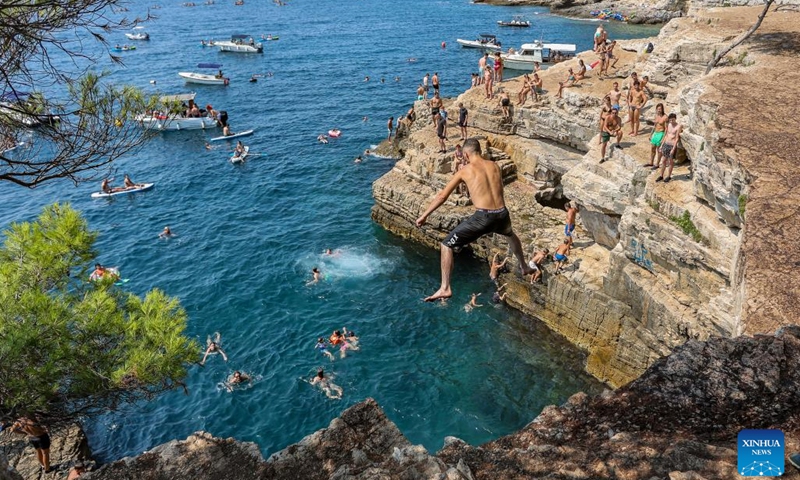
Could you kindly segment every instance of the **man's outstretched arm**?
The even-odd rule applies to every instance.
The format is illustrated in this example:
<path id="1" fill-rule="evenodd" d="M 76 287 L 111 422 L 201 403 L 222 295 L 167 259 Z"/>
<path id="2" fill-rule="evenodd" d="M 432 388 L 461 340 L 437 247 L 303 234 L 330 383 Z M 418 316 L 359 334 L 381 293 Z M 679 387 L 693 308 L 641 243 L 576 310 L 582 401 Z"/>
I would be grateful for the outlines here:
<path id="1" fill-rule="evenodd" d="M 462 180 L 461 176 L 461 172 L 457 172 L 451 179 L 441 192 L 439 192 L 426 210 L 416 221 L 417 227 L 421 227 L 426 221 L 429 215 L 441 206 L 455 189 Z"/>

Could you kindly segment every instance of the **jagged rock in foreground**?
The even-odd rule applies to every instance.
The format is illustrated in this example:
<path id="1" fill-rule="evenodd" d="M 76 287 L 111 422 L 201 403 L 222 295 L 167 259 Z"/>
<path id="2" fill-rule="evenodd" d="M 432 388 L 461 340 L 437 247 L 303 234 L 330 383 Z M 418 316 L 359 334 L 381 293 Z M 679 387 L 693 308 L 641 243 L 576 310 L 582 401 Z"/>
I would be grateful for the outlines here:
<path id="1" fill-rule="evenodd" d="M 22 477 L 13 469 L 9 466 L 5 458 L 0 454 L 0 480 L 22 480 Z"/>
<path id="2" fill-rule="evenodd" d="M 706 342 L 690 341 L 655 363 L 636 381 L 614 392 L 591 398 L 577 393 L 562 407 L 548 407 L 530 424 L 518 432 L 476 448 L 452 439 L 437 456 L 449 463 L 465 461 L 477 479 L 671 479 L 736 479 L 736 436 L 744 428 L 780 428 L 786 433 L 787 452 L 798 448 L 800 419 L 800 327 L 790 326 L 772 336 L 742 337 L 735 339 L 713 338 Z M 799 478 L 798 472 L 791 470 L 783 478 Z"/>
<path id="3" fill-rule="evenodd" d="M 418 479 L 473 480 L 466 466 L 449 467 L 422 447 L 412 445 L 388 418 L 373 399 L 368 399 L 344 411 L 326 428 L 306 437 L 298 443 L 274 454 L 265 463 L 256 444 L 227 439 L 219 439 L 201 431 L 182 441 L 172 441 L 136 457 L 113 462 L 86 476 L 86 480 L 179 480 L 220 479 L 305 480 L 328 479 L 351 480 L 384 479 Z"/>

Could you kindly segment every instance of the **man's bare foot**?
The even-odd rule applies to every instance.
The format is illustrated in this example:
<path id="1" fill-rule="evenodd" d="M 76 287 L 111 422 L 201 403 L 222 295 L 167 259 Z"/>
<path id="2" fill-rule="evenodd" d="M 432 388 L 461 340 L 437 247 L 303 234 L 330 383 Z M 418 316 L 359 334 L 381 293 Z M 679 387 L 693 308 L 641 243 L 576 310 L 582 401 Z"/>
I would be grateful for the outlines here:
<path id="1" fill-rule="evenodd" d="M 435 301 L 441 299 L 446 299 L 451 297 L 452 293 L 450 289 L 444 289 L 440 288 L 439 290 L 432 295 L 423 299 L 426 302 L 430 302 Z"/>

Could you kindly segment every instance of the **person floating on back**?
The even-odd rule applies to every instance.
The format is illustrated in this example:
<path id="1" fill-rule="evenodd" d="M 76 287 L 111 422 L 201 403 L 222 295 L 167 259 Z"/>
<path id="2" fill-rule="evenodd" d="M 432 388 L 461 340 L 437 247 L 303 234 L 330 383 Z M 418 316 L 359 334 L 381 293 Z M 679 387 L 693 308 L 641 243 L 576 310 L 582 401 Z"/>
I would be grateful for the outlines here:
<path id="1" fill-rule="evenodd" d="M 460 250 L 485 234 L 496 233 L 507 236 L 512 250 L 518 261 L 523 274 L 528 275 L 534 273 L 525 260 L 520 240 L 513 231 L 509 214 L 504 202 L 502 172 L 497 164 L 482 157 L 480 144 L 475 138 L 469 138 L 464 142 L 463 151 L 468 163 L 466 167 L 456 172 L 446 186 L 435 198 L 426 210 L 415 222 L 417 227 L 422 227 L 432 213 L 442 205 L 461 182 L 465 183 L 476 210 L 474 214 L 460 223 L 444 240 L 441 245 L 441 286 L 435 293 L 425 298 L 425 302 L 452 297 L 450 281 L 453 265 L 454 249 Z"/>

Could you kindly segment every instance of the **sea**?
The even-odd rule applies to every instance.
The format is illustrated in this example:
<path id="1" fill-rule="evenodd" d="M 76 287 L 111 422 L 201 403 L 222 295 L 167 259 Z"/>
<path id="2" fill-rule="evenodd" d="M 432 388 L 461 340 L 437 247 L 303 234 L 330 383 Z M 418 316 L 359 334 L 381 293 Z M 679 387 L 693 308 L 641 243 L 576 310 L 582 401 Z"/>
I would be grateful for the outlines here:
<path id="1" fill-rule="evenodd" d="M 227 111 L 232 130 L 256 129 L 253 136 L 244 139 L 252 155 L 242 166 L 228 162 L 232 142 L 219 142 L 209 151 L 204 144 L 220 130 L 160 133 L 142 149 L 115 162 L 107 174 L 118 184 L 127 172 L 135 182 L 155 182 L 150 192 L 104 199 L 89 198 L 101 181 L 75 184 L 63 179 L 31 189 L 0 183 L 0 227 L 35 218 L 45 204 L 69 201 L 99 233 L 98 262 L 118 267 L 128 282 L 121 287 L 139 295 L 157 287 L 179 298 L 189 317 L 187 333 L 204 346 L 207 336 L 219 331 L 229 362 L 212 355 L 204 368 L 190 365 L 186 382 L 189 392 L 177 391 L 84 421 L 94 456 L 102 462 L 140 453 L 159 444 L 203 429 L 217 436 L 256 442 L 267 456 L 324 427 L 349 406 L 372 396 L 411 441 L 436 452 L 450 435 L 478 445 L 524 427 L 547 405 L 559 404 L 578 391 L 598 394 L 604 387 L 584 372 L 584 355 L 536 320 L 490 302 L 493 291 L 486 263 L 464 254 L 457 257 L 453 280 L 454 298 L 445 304 L 426 304 L 420 300 L 439 286 L 439 252 L 398 238 L 370 221 L 371 183 L 393 167 L 393 159 L 369 157 L 355 165 L 354 158 L 386 137 L 386 120 L 407 112 L 425 73 L 439 73 L 443 96 L 457 96 L 467 88 L 481 53 L 457 46 L 456 38 L 474 39 L 480 33 L 496 34 L 507 48 L 538 39 L 590 48 L 597 22 L 558 17 L 539 7 L 496 7 L 459 0 L 287 0 L 284 7 L 267 0 L 221 1 L 185 6 L 180 1 L 136 0 L 126 4 L 128 12 L 108 12 L 112 18 L 156 16 L 146 24 L 150 42 L 132 42 L 117 31 L 106 36 L 110 44 L 136 44 L 137 50 L 119 53 L 124 65 L 113 64 L 102 46 L 85 41 L 85 54 L 96 56 L 92 70 L 107 73 L 107 82 L 136 85 L 151 94 L 197 93 L 197 103 Z M 344 327 L 360 336 L 360 349 L 332 362 L 314 350 L 316 339 Z M 264 54 L 232 54 L 201 46 L 201 40 L 226 40 L 233 34 L 278 36 L 280 40 L 264 42 Z M 176 72 L 195 71 L 197 63 L 219 63 L 231 81 L 228 87 L 186 85 Z M 345 392 L 340 400 L 330 399 L 307 381 L 322 367 Z M 613 39 L 653 36 L 657 28 L 603 22 Z M 236 369 L 250 374 L 254 381 L 230 393 L 220 385 Z M 500 28 L 496 21 L 522 14 L 534 24 L 528 29 Z M 335 127 L 343 134 L 324 146 L 315 137 Z M 465 311 L 471 293 L 480 293 L 481 307 Z M 322 282 L 307 286 L 313 266 L 323 272 Z M 167 224 L 176 236 L 164 241 L 157 236 Z M 65 58 L 54 57 L 65 69 L 74 68 Z M 262 74 L 254 84 L 248 81 L 253 74 Z M 329 248 L 338 254 L 322 255 Z"/>

